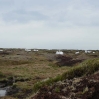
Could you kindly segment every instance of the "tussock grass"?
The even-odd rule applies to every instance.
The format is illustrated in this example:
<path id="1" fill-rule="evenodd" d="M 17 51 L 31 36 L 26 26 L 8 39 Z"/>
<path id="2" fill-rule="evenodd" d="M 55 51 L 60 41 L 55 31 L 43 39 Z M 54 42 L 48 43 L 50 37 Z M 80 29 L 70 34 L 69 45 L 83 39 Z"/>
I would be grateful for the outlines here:
<path id="1" fill-rule="evenodd" d="M 81 77 L 81 76 L 93 74 L 95 72 L 99 70 L 99 61 L 95 59 L 91 59 L 93 60 L 88 60 L 79 65 L 79 66 L 71 68 L 67 73 L 66 71 L 63 75 L 62 73 L 61 79 L 63 80 L 67 78 L 70 79 L 71 79 L 75 77 Z"/>
<path id="2" fill-rule="evenodd" d="M 43 86 L 48 85 L 52 85 L 53 83 L 67 79 L 71 79 L 75 77 L 79 77 L 87 75 L 90 75 L 99 70 L 99 59 L 93 59 L 85 61 L 78 66 L 75 66 L 66 72 L 61 75 L 59 75 L 55 78 L 51 78 L 46 81 L 36 82 L 38 83 L 34 84 L 34 85 L 33 89 L 35 93 L 37 91 Z"/>

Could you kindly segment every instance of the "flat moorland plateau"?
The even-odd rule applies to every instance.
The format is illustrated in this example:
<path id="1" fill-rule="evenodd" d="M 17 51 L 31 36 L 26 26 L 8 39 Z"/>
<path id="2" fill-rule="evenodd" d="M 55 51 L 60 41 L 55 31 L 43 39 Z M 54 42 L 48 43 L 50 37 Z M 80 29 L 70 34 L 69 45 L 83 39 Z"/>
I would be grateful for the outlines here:
<path id="1" fill-rule="evenodd" d="M 35 92 L 34 85 L 38 82 L 46 81 L 49 79 L 54 78 L 67 72 L 71 69 L 83 63 L 88 60 L 96 59 L 98 63 L 99 55 L 99 51 L 97 50 L 92 51 L 89 53 L 85 53 L 85 51 L 83 50 L 79 50 L 79 54 L 78 52 L 77 54 L 78 50 L 62 50 L 64 54 L 62 55 L 56 55 L 56 50 L 39 49 L 38 51 L 30 50 L 32 51 L 26 51 L 23 49 L 3 49 L 3 51 L 0 51 L 0 88 L 8 87 L 10 87 L 6 89 L 7 91 L 6 95 L 2 97 L 0 97 L 0 99 L 48 99 L 46 98 L 33 98 L 34 92 Z M 58 98 L 52 98 L 55 99 L 60 99 Z M 55 90 L 58 91 L 58 89 Z M 37 89 L 39 89 L 38 87 Z M 49 99 L 51 99 L 50 97 Z"/>

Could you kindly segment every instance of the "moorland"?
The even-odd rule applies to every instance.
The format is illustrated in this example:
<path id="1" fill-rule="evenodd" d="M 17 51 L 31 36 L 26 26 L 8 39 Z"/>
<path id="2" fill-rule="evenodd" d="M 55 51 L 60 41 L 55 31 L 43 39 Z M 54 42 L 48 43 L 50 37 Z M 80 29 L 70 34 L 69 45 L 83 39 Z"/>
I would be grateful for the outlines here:
<path id="1" fill-rule="evenodd" d="M 65 54 L 61 55 L 57 55 L 56 52 L 59 49 L 54 49 L 50 50 L 46 49 L 38 49 L 38 52 L 33 49 L 29 50 L 31 51 L 27 51 L 24 49 L 1 49 L 0 52 L 0 88 L 5 88 L 6 90 L 6 95 L 2 97 L 0 97 L 0 99 L 98 99 L 99 93 L 98 87 L 99 85 L 99 76 L 98 78 L 99 72 L 98 73 L 99 67 L 99 51 L 97 50 L 92 50 L 86 54 L 85 50 L 68 50 L 64 49 L 60 50 Z M 80 53 L 75 53 L 78 52 Z"/>

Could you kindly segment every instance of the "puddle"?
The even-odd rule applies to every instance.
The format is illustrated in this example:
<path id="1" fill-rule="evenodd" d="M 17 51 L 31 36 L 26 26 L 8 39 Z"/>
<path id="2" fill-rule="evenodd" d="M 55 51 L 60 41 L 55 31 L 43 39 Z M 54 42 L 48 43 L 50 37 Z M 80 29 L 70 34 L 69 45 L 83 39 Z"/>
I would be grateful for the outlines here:
<path id="1" fill-rule="evenodd" d="M 1 89 L 0 87 L 0 97 L 2 97 L 6 95 L 6 89 Z"/>

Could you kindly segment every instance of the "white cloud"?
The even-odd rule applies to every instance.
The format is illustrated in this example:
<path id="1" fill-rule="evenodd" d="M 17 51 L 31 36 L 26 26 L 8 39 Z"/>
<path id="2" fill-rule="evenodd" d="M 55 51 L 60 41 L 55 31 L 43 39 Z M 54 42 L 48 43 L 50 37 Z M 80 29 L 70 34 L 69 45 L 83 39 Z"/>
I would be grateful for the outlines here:
<path id="1" fill-rule="evenodd" d="M 98 8 L 99 1 L 97 0 L 94 1 L 90 0 L 52 0 L 48 1 L 44 0 L 17 0 L 1 0 L 0 3 L 0 43 L 1 47 L 25 47 L 52 48 L 68 48 L 89 49 L 87 48 L 95 49 L 99 49 L 96 43 L 98 43 L 99 31 L 98 27 L 99 25 L 99 6 Z"/>

